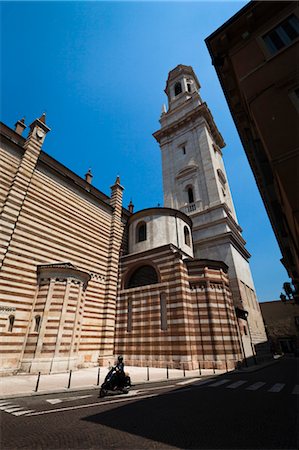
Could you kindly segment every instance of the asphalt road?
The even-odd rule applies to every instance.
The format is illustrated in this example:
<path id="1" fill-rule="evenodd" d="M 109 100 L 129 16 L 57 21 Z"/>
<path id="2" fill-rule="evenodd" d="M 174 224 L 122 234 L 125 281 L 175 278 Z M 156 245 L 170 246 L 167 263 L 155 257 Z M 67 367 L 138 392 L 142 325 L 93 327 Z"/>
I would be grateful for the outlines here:
<path id="1" fill-rule="evenodd" d="M 97 398 L 98 391 L 84 391 L 53 395 L 20 398 L 0 401 L 1 419 L 1 449 L 8 449 L 122 449 L 295 449 L 299 448 L 298 429 L 298 398 L 299 393 L 298 366 L 299 359 L 280 359 L 269 367 L 250 373 L 231 373 L 207 379 L 185 379 L 145 385 L 134 386 L 128 395 L 110 396 L 103 399 Z"/>

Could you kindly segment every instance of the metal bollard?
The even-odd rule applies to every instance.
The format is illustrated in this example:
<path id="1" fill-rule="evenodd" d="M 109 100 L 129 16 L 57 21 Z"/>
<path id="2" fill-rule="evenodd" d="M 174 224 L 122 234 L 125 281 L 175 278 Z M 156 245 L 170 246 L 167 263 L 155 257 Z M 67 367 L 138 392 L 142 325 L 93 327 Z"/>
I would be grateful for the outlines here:
<path id="1" fill-rule="evenodd" d="M 38 372 L 38 376 L 36 385 L 35 390 L 36 393 L 38 390 L 40 378 L 41 372 Z"/>
<path id="2" fill-rule="evenodd" d="M 149 381 L 149 366 L 147 366 L 147 381 Z"/>
<path id="3" fill-rule="evenodd" d="M 70 370 L 68 384 L 67 388 L 69 389 L 71 384 L 71 382 L 72 370 Z"/>
<path id="4" fill-rule="evenodd" d="M 186 375 L 185 370 L 185 366 L 183 362 L 183 374 L 184 378 Z"/>
<path id="5" fill-rule="evenodd" d="M 99 385 L 100 381 L 100 367 L 98 368 L 97 381 L 97 387 Z"/>
<path id="6" fill-rule="evenodd" d="M 201 370 L 200 361 L 199 364 L 199 374 L 201 377 Z"/>
<path id="7" fill-rule="evenodd" d="M 226 370 L 227 373 L 228 371 L 228 367 L 227 360 L 225 360 Z"/>
<path id="8" fill-rule="evenodd" d="M 215 362 L 213 362 L 213 373 L 215 374 L 216 373 L 215 366 Z"/>
<path id="9" fill-rule="evenodd" d="M 167 365 L 166 372 L 167 379 L 169 379 L 169 369 Z"/>

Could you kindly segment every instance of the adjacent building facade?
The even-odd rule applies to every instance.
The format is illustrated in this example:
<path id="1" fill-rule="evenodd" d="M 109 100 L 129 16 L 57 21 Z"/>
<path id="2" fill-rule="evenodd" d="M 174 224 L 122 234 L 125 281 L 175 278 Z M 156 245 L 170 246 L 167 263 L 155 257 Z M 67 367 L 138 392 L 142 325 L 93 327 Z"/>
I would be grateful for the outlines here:
<path id="1" fill-rule="evenodd" d="M 122 206 L 123 189 L 118 176 L 111 188 L 111 195 L 107 196 L 92 186 L 90 170 L 82 179 L 41 150 L 43 142 L 50 130 L 43 115 L 29 126 L 28 138 L 21 135 L 26 127 L 23 120 L 17 122 L 14 130 L 1 123 L 1 199 L 0 321 L 2 373 L 29 372 L 52 372 L 112 362 L 116 354 L 123 354 L 127 364 L 144 366 L 186 368 L 233 368 L 241 361 L 254 355 L 258 345 L 266 341 L 261 315 L 256 299 L 248 261 L 248 255 L 235 214 L 222 159 L 221 149 L 224 143 L 207 106 L 200 98 L 198 81 L 191 67 L 180 65 L 169 74 L 166 90 L 169 98 L 169 111 L 162 114 L 161 121 L 162 128 L 155 135 L 162 148 L 165 206 L 133 212 L 132 202 L 127 209 Z"/>
<path id="2" fill-rule="evenodd" d="M 283 302 L 277 300 L 261 303 L 261 307 L 263 315 L 268 338 L 273 353 L 282 354 L 296 354 L 298 357 L 299 351 L 299 306 L 294 300 Z"/>
<path id="3" fill-rule="evenodd" d="M 263 2 L 251 1 L 210 36 L 206 40 L 211 57 L 258 186 L 283 256 L 282 261 L 297 290 L 297 296 L 299 289 L 299 184 L 298 170 L 299 164 L 299 139 L 298 126 L 299 104 L 298 54 L 299 32 L 299 15 L 298 2 L 287 1 L 281 2 Z"/>

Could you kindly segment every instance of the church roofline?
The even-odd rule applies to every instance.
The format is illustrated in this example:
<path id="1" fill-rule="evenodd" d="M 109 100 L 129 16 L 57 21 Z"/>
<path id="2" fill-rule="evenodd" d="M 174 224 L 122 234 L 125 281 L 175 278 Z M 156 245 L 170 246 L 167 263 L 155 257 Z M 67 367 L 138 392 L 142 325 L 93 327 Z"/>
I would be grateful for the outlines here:
<path id="1" fill-rule="evenodd" d="M 171 252 L 173 254 L 178 254 L 185 257 L 186 260 L 190 258 L 190 255 L 189 255 L 181 249 L 172 243 L 168 243 L 170 244 L 166 244 L 146 250 L 140 252 L 128 253 L 120 257 L 120 260 L 124 263 L 133 260 L 138 259 L 138 261 L 147 260 L 150 256 L 154 254 L 161 253 L 167 250 Z"/>
<path id="2" fill-rule="evenodd" d="M 138 211 L 130 216 L 129 220 L 129 224 L 133 222 L 134 220 L 147 216 L 154 215 L 167 216 L 165 215 L 179 217 L 187 223 L 192 229 L 192 219 L 184 213 L 181 211 L 172 208 L 164 207 L 151 207 L 153 208 L 148 208 Z"/>
<path id="3" fill-rule="evenodd" d="M 202 267 L 206 267 L 210 269 L 222 269 L 226 274 L 228 271 L 229 266 L 222 261 L 218 260 L 203 259 L 199 258 L 200 259 L 195 258 L 191 258 L 189 259 L 185 259 L 184 262 L 188 265 L 186 266 L 190 266 L 194 265 L 194 266 L 202 268 Z"/>
<path id="4" fill-rule="evenodd" d="M 42 149 L 37 164 L 43 164 L 49 170 L 56 173 L 66 179 L 76 187 L 86 193 L 93 197 L 98 201 L 111 210 L 113 209 L 110 203 L 111 198 L 101 191 L 89 183 L 83 178 L 44 151 Z M 17 146 L 18 151 L 22 154 L 24 153 L 24 145 L 26 141 L 25 137 L 21 136 L 12 129 L 2 122 L 0 120 L 0 134 L 15 146 Z M 129 217 L 131 214 L 126 208 L 122 207 L 123 216 Z"/>

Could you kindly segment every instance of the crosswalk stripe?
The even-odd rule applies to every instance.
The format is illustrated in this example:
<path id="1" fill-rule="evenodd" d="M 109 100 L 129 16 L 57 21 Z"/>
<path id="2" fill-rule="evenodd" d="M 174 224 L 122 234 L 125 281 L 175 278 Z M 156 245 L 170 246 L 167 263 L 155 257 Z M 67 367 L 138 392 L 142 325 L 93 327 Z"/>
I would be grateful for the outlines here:
<path id="1" fill-rule="evenodd" d="M 10 413 L 14 412 L 15 411 L 19 411 L 23 409 L 24 408 L 18 407 L 11 407 L 6 409 L 3 411 Z"/>
<path id="2" fill-rule="evenodd" d="M 14 406 L 10 403 L 2 406 L 0 406 L 0 410 L 4 410 L 10 406 Z"/>
<path id="3" fill-rule="evenodd" d="M 273 385 L 268 391 L 269 392 L 279 392 L 284 388 L 285 384 L 281 383 L 277 383 Z"/>
<path id="4" fill-rule="evenodd" d="M 216 387 L 224 384 L 231 381 L 230 379 L 224 379 L 219 381 L 218 381 L 215 383 L 210 384 L 209 387 Z"/>
<path id="5" fill-rule="evenodd" d="M 199 381 L 199 380 L 198 378 L 194 378 L 192 379 L 187 380 L 180 382 L 178 382 L 177 385 L 183 385 L 195 382 L 195 381 Z"/>
<path id="6" fill-rule="evenodd" d="M 0 407 L 4 406 L 4 407 L 8 405 L 11 405 L 11 402 L 1 402 L 0 405 Z"/>
<path id="7" fill-rule="evenodd" d="M 257 382 L 253 384 L 246 388 L 248 390 L 250 390 L 254 391 L 258 389 L 267 383 L 264 382 Z"/>
<path id="8" fill-rule="evenodd" d="M 294 390 L 293 388 L 292 394 L 297 395 L 299 394 L 299 385 L 295 385 Z"/>
<path id="9" fill-rule="evenodd" d="M 35 411 L 36 410 L 21 410 L 23 411 L 19 411 L 12 413 L 12 414 L 16 416 L 19 416 L 31 413 Z"/>
<path id="10" fill-rule="evenodd" d="M 238 381 L 237 381 L 227 386 L 226 387 L 226 388 L 235 389 L 244 384 L 247 383 L 247 380 L 240 380 Z"/>

